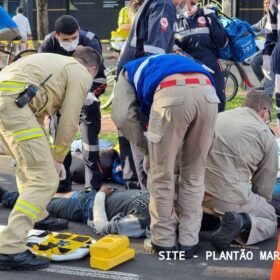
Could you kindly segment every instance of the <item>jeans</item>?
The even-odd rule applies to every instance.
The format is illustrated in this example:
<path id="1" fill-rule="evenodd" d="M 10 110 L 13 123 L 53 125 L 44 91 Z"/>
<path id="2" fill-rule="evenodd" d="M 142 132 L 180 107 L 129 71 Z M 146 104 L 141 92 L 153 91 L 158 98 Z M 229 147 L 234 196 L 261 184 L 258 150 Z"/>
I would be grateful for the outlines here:
<path id="1" fill-rule="evenodd" d="M 88 192 L 82 191 L 78 191 L 74 192 L 70 198 L 53 198 L 48 205 L 47 209 L 51 216 L 66 219 L 71 221 L 87 223 L 89 212 L 92 208 L 93 202 L 96 194 L 95 190 Z M 14 206 L 19 195 L 19 192 L 8 192 L 8 191 L 3 194 L 2 200 L 2 204 L 4 207 L 12 209 Z"/>
<path id="2" fill-rule="evenodd" d="M 275 89 L 275 75 L 272 71 L 271 76 L 271 80 L 270 80 L 266 78 L 264 78 L 264 92 L 270 96 L 273 97 L 273 96 Z"/>
<path id="3" fill-rule="evenodd" d="M 263 60 L 263 56 L 262 51 L 258 51 L 254 56 L 250 58 L 250 66 L 251 66 L 254 73 L 259 81 L 260 82 L 264 79 L 264 75 L 262 71 Z"/>
<path id="4" fill-rule="evenodd" d="M 90 209 L 92 209 L 92 205 L 96 194 L 96 190 L 93 190 L 89 192 L 81 191 L 82 192 L 77 191 L 69 198 L 53 198 L 48 205 L 47 209 L 51 216 L 52 216 L 76 222 L 80 222 L 87 223 L 88 218 Z"/>
<path id="5" fill-rule="evenodd" d="M 275 82 L 275 75 L 272 71 L 271 76 L 272 79 L 270 80 L 265 77 L 262 71 L 263 60 L 263 56 L 262 51 L 258 51 L 250 60 L 250 64 L 254 73 L 260 82 L 262 82 L 264 86 L 264 92 L 268 95 L 272 97 L 274 92 Z"/>
<path id="6" fill-rule="evenodd" d="M 2 199 L 2 205 L 7 208 L 12 209 L 13 209 L 14 206 L 19 195 L 19 193 L 17 192 L 9 192 L 7 191 L 3 194 Z"/>

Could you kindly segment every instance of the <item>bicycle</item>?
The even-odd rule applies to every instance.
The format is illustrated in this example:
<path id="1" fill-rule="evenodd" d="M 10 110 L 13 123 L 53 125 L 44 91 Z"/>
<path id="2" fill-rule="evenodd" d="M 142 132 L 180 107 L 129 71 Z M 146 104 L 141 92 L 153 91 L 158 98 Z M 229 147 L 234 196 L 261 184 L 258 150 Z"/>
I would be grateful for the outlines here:
<path id="1" fill-rule="evenodd" d="M 222 63 L 224 66 L 225 89 L 226 99 L 227 102 L 231 101 L 234 99 L 238 92 L 239 86 L 240 86 L 244 89 L 248 88 L 250 89 L 254 87 L 249 78 L 249 77 L 244 68 L 240 63 L 228 60 L 223 60 Z M 236 69 L 241 79 L 241 85 L 239 85 L 239 82 L 235 74 L 231 71 L 233 66 L 237 68 Z"/>
<path id="2" fill-rule="evenodd" d="M 240 63 L 228 60 L 221 60 L 223 65 L 225 82 L 225 86 L 226 100 L 228 102 L 233 100 L 237 94 L 240 86 L 244 89 L 249 88 L 249 89 L 254 87 L 249 78 L 244 68 Z M 117 76 L 117 67 L 110 67 L 106 69 L 105 74 L 107 78 L 107 87 L 105 93 L 100 97 L 101 103 L 101 109 L 107 109 L 111 104 L 113 99 L 116 82 Z M 235 74 L 231 71 L 233 67 L 236 67 L 238 73 L 239 73 L 241 80 L 241 86 L 239 83 L 239 81 Z M 174 51 L 177 53 L 183 55 L 182 51 Z"/>
<path id="3" fill-rule="evenodd" d="M 117 67 L 115 66 L 116 67 L 107 68 L 105 72 L 105 75 L 107 79 L 107 86 L 105 92 L 100 96 L 100 100 L 101 104 L 100 107 L 101 109 L 105 109 L 109 107 L 111 105 L 114 95 L 115 87 L 117 79 Z"/>
<path id="4" fill-rule="evenodd" d="M 113 66 L 107 67 L 105 71 L 105 75 L 107 79 L 107 86 L 105 91 L 100 97 L 100 103 L 101 103 L 100 107 L 101 109 L 105 109 L 109 107 L 112 103 L 112 102 L 114 95 L 115 87 L 117 79 L 117 67 L 116 65 L 120 54 L 120 50 L 116 49 L 117 48 L 112 47 L 112 43 L 107 49 L 111 52 L 110 53 L 107 57 L 108 61 L 109 60 L 113 59 L 114 61 Z"/>
<path id="5" fill-rule="evenodd" d="M 0 48 L 0 55 L 2 54 L 7 55 L 6 61 L 5 62 L 0 68 L 0 70 L 6 66 L 12 63 L 25 56 L 37 53 L 38 51 L 34 49 L 27 49 L 22 51 L 15 55 L 14 48 L 16 45 L 16 44 L 22 43 L 19 41 L 14 42 L 12 41 L 7 43 L 6 45 L 6 41 Z"/>

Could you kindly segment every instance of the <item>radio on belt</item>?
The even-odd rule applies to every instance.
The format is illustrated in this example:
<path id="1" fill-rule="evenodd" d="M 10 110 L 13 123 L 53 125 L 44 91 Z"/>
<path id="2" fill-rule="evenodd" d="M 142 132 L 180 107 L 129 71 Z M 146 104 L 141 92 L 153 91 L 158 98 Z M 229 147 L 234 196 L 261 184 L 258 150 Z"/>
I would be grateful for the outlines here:
<path id="1" fill-rule="evenodd" d="M 31 85 L 27 85 L 23 92 L 20 93 L 18 97 L 17 97 L 15 102 L 18 107 L 21 108 L 23 107 L 31 101 L 34 97 L 39 89 L 43 87 L 46 82 L 51 78 L 52 74 L 50 74 L 47 78 L 40 83 L 38 87 Z"/>

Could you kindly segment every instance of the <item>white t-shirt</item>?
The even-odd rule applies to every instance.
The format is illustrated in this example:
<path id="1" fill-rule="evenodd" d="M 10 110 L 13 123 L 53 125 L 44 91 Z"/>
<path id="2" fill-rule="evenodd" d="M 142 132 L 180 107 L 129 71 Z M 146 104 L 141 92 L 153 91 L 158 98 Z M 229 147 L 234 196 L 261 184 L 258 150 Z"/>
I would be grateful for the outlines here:
<path id="1" fill-rule="evenodd" d="M 13 20 L 17 25 L 21 34 L 23 40 L 27 40 L 27 35 L 30 34 L 31 36 L 31 31 L 29 22 L 28 18 L 21 14 L 18 14 L 12 18 Z"/>

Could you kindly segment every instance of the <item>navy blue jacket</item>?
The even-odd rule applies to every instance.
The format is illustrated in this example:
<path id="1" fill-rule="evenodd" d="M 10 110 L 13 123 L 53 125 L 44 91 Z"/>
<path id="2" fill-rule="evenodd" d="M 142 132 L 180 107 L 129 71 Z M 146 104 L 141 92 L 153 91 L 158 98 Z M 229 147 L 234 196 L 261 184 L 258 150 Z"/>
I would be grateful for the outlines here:
<path id="1" fill-rule="evenodd" d="M 172 52 L 174 41 L 174 29 L 173 29 L 176 18 L 176 10 L 172 0 L 146 0 L 142 5 L 137 13 L 132 26 L 128 40 L 118 65 L 118 74 L 124 65 L 125 64 L 134 59 L 153 54 L 163 54 Z"/>
<path id="2" fill-rule="evenodd" d="M 49 33 L 45 38 L 39 50 L 39 52 L 46 52 L 64 55 L 67 56 L 72 56 L 74 52 L 75 51 L 68 52 L 60 46 L 60 45 L 57 39 L 55 38 L 54 33 Z M 79 39 L 79 43 L 78 45 L 90 47 L 102 54 L 102 46 L 100 41 L 96 35 L 92 32 L 81 30 L 80 29 Z M 98 73 L 93 81 L 92 87 L 91 87 L 90 91 L 95 93 L 95 95 L 99 95 L 103 93 L 105 90 L 107 84 L 106 77 L 104 72 L 105 68 L 104 64 L 102 64 Z"/>
<path id="3" fill-rule="evenodd" d="M 191 17 L 178 16 L 176 21 L 175 28 L 175 43 L 183 50 L 195 58 L 203 62 L 207 65 L 205 61 L 212 59 L 217 61 L 217 50 L 224 47 L 227 44 L 228 38 L 224 28 L 215 13 L 204 15 L 203 9 L 199 8 L 197 12 Z"/>

